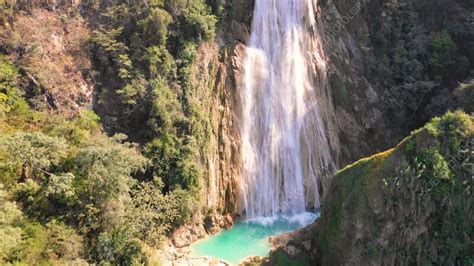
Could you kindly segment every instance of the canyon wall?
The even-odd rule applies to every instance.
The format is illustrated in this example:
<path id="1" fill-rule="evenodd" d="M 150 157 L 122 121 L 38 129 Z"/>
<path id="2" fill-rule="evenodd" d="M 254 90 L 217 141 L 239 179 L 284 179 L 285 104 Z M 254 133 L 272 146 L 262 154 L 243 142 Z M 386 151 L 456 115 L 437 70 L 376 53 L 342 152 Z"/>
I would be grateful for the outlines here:
<path id="1" fill-rule="evenodd" d="M 220 213 L 235 213 L 238 197 L 238 185 L 241 169 L 238 110 L 240 106 L 237 88 L 240 81 L 241 61 L 243 50 L 242 45 L 237 44 L 221 47 L 214 43 L 203 44 L 199 49 L 199 58 L 193 70 L 193 82 L 196 89 L 200 91 L 200 103 L 204 106 L 210 122 L 211 128 L 210 143 L 206 159 L 207 175 L 204 179 L 203 190 L 203 198 L 206 208 L 216 210 Z"/>
<path id="2" fill-rule="evenodd" d="M 457 92 L 458 82 L 469 83 L 473 76 L 474 50 L 471 1 L 460 0 L 454 1 L 438 0 L 433 3 L 419 0 L 410 1 L 364 0 L 349 3 L 341 0 L 321 0 L 313 7 L 317 28 L 312 30 L 315 43 L 311 67 L 314 86 L 327 86 L 319 96 L 335 161 L 338 169 L 356 160 L 392 146 L 414 129 L 422 125 L 434 116 L 442 114 L 447 110 L 462 107 L 463 94 Z M 16 14 L 18 32 L 26 22 L 34 29 L 40 26 L 30 21 L 44 21 L 44 32 L 37 31 L 17 39 L 16 43 L 2 43 L 2 50 L 15 53 L 30 78 L 24 83 L 39 84 L 43 91 L 31 91 L 34 101 L 54 109 L 72 110 L 90 103 L 95 94 L 94 106 L 109 133 L 126 132 L 134 141 L 143 142 L 150 140 L 150 133 L 138 131 L 145 125 L 147 104 L 138 105 L 137 110 L 125 108 L 117 97 L 108 97 L 106 101 L 98 98 L 100 83 L 94 78 L 98 69 L 93 69 L 87 53 L 87 41 L 98 18 L 92 13 L 87 13 L 87 3 L 75 2 L 68 10 L 58 3 L 40 2 L 37 9 Z M 242 64 L 251 26 L 254 1 L 234 0 L 221 0 L 222 10 L 215 40 L 204 42 L 198 47 L 198 56 L 193 64 L 190 79 L 210 126 L 209 145 L 199 158 L 205 169 L 202 179 L 202 200 L 205 207 L 232 214 L 238 208 L 238 186 L 241 168 L 239 126 L 240 107 L 239 90 L 242 79 Z M 61 25 L 58 13 L 76 14 L 79 10 L 86 20 L 70 19 Z M 437 51 L 436 41 L 454 42 L 455 51 Z M 27 37 L 35 38 L 42 48 L 35 50 L 27 45 Z M 433 62 L 439 56 L 447 53 L 447 64 L 438 66 Z M 56 73 L 57 79 L 49 79 L 41 65 L 48 66 L 48 71 Z M 324 59 L 326 70 L 317 65 L 317 58 Z M 13 32 L 4 31 L 3 39 L 8 39 Z M 324 182 L 322 193 L 328 189 L 329 182 Z M 47 46 L 43 36 L 53 39 Z M 68 86 L 74 89 L 60 90 L 61 86 Z M 54 64 L 63 66 L 55 69 Z"/>
<path id="3" fill-rule="evenodd" d="M 239 199 L 239 184 L 241 175 L 240 132 L 241 103 L 238 89 L 242 87 L 242 65 L 245 54 L 245 42 L 249 39 L 254 1 L 247 1 L 233 0 L 223 2 L 224 10 L 218 29 L 216 41 L 211 43 L 205 43 L 199 47 L 199 56 L 193 68 L 192 75 L 193 85 L 199 93 L 200 103 L 205 107 L 211 125 L 210 146 L 205 159 L 207 167 L 207 172 L 202 189 L 204 205 L 208 209 L 222 213 L 234 214 L 243 207 Z"/>
<path id="4" fill-rule="evenodd" d="M 289 234 L 273 238 L 273 243 L 281 246 L 272 253 L 269 263 L 273 265 L 286 261 L 305 261 L 314 265 L 408 265 L 414 263 L 431 263 L 447 265 L 472 265 L 472 234 L 468 233 L 472 226 L 473 202 L 472 187 L 474 136 L 473 117 L 461 112 L 450 113 L 439 118 L 435 118 L 424 127 L 414 132 L 395 147 L 384 152 L 362 159 L 338 172 L 326 197 L 326 205 L 323 206 L 320 219 L 312 225 Z"/>
<path id="5" fill-rule="evenodd" d="M 458 82 L 472 84 L 474 59 L 472 17 L 473 3 L 464 0 L 452 1 L 438 0 L 433 3 L 424 1 L 387 1 L 363 0 L 350 3 L 342 0 L 321 0 L 313 8 L 317 22 L 313 37 L 322 46 L 320 50 L 316 45 L 311 57 L 325 60 L 326 70 L 321 69 L 314 60 L 311 66 L 315 86 L 325 86 L 325 78 L 329 84 L 328 88 L 315 91 L 328 91 L 327 95 L 319 95 L 327 125 L 333 156 L 339 169 L 358 159 L 389 148 L 394 145 L 413 130 L 420 127 L 434 117 L 459 108 L 470 109 L 463 101 Z M 248 36 L 253 5 L 247 1 L 233 1 L 229 6 L 231 11 L 228 16 L 231 22 L 223 24 L 221 28 L 221 39 L 245 44 Z M 445 42 L 447 48 L 439 48 L 439 42 Z M 443 58 L 442 62 L 436 62 L 438 58 Z M 237 62 L 243 58 L 236 58 Z"/>

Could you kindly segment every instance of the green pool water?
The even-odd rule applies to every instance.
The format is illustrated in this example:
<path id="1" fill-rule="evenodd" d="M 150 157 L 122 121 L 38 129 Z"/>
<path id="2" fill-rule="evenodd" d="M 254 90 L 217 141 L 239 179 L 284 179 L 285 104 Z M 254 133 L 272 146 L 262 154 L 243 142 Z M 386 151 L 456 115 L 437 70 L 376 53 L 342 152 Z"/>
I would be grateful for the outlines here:
<path id="1" fill-rule="evenodd" d="M 266 217 L 237 222 L 232 229 L 224 230 L 219 233 L 204 240 L 199 241 L 191 245 L 191 255 L 196 256 L 203 256 L 219 258 L 228 262 L 234 265 L 249 256 L 265 256 L 269 255 L 270 245 L 268 241 L 268 237 L 278 235 L 286 232 L 293 231 L 315 221 L 319 217 L 319 213 L 310 213 L 308 212 L 290 217 L 286 216 Z"/>

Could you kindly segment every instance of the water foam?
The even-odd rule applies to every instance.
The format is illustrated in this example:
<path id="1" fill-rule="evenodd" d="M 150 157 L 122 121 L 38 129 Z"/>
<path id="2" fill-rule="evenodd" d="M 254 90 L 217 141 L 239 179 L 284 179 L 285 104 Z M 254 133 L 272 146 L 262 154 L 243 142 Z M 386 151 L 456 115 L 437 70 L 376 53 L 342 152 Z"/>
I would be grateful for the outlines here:
<path id="1" fill-rule="evenodd" d="M 314 222 L 320 215 L 320 213 L 304 212 L 293 215 L 284 215 L 262 216 L 256 217 L 249 219 L 245 220 L 244 223 L 257 224 L 263 226 L 273 226 L 276 222 L 284 223 L 297 226 L 298 227 L 303 227 Z"/>

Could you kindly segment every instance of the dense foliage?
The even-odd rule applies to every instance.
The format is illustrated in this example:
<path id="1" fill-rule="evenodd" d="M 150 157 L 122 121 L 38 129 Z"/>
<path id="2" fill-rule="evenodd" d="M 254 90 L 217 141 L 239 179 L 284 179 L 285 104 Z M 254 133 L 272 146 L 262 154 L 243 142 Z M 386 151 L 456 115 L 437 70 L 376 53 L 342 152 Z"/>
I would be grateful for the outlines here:
<path id="1" fill-rule="evenodd" d="M 133 139 L 146 146 L 146 155 L 152 160 L 154 176 L 160 177 L 165 183 L 164 190 L 185 189 L 191 190 L 199 187 L 204 168 L 200 162 L 201 155 L 206 147 L 208 127 L 200 105 L 196 104 L 196 97 L 189 80 L 191 67 L 197 55 L 196 48 L 200 42 L 213 39 L 215 34 L 216 18 L 211 9 L 203 0 L 185 1 L 170 0 L 146 2 L 138 1 L 134 2 L 124 1 L 117 4 L 105 4 L 96 9 L 100 18 L 95 25 L 96 29 L 92 37 L 92 48 L 94 59 L 94 65 L 98 73 L 97 79 L 101 81 L 97 111 L 103 118 L 108 130 L 112 132 L 125 132 Z M 110 109 L 114 109 L 120 116 L 109 116 Z M 110 102 L 115 102 L 115 106 L 110 106 Z"/>
<path id="2" fill-rule="evenodd" d="M 219 4 L 200 0 L 160 0 L 154 1 L 83 2 L 79 13 L 66 5 L 63 20 L 66 26 L 68 20 L 88 19 L 92 30 L 88 42 L 98 88 L 96 108 L 100 116 L 84 107 L 72 112 L 55 111 L 55 104 L 37 105 L 38 95 L 48 96 L 53 83 L 48 83 L 55 74 L 47 69 L 35 68 L 33 73 L 27 60 L 19 62 L 17 51 L 23 49 L 12 27 L 6 23 L 15 23 L 15 11 L 30 9 L 49 4 L 40 2 L 22 3 L 2 2 L 2 24 L 6 25 L 8 34 L 1 36 L 0 75 L 0 239 L 9 241 L 0 243 L 0 263 L 27 264 L 75 263 L 79 265 L 88 262 L 116 265 L 149 264 L 149 247 L 157 248 L 171 231 L 185 221 L 198 208 L 199 190 L 204 171 L 200 161 L 206 145 L 206 125 L 189 80 L 191 67 L 197 55 L 196 48 L 199 43 L 214 39 Z M 110 120 L 101 107 L 106 102 L 115 103 L 111 108 L 121 113 L 120 122 Z M 36 79 L 38 72 L 43 79 Z"/>
<path id="3" fill-rule="evenodd" d="M 400 129 L 400 135 L 405 136 L 412 130 L 420 127 L 436 116 L 442 115 L 449 110 L 453 111 L 464 106 L 459 106 L 454 93 L 459 82 L 468 83 L 474 79 L 473 73 L 474 59 L 472 48 L 474 44 L 474 33 L 472 25 L 472 18 L 473 2 L 464 0 L 443 0 L 427 2 L 423 1 L 402 0 L 396 2 L 384 1 L 367 4 L 364 16 L 368 23 L 369 29 L 369 42 L 373 50 L 375 57 L 367 62 L 368 73 L 367 77 L 371 83 L 379 87 L 384 106 L 378 109 L 384 112 L 384 122 Z M 354 35 L 358 36 L 361 43 L 364 38 L 359 26 L 355 26 Z"/>

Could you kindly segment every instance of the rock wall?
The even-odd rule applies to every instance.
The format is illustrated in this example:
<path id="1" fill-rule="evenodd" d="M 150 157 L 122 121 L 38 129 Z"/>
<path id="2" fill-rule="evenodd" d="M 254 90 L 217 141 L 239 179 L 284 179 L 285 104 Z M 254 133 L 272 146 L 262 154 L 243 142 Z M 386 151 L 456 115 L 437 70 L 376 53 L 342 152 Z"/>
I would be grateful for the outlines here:
<path id="1" fill-rule="evenodd" d="M 244 43 L 248 40 L 250 33 L 250 26 L 252 18 L 254 1 L 231 0 L 233 1 L 222 1 L 224 12 L 221 16 L 217 37 L 215 43 L 204 43 L 199 49 L 199 56 L 193 69 L 192 76 L 193 83 L 200 96 L 200 103 L 206 108 L 211 127 L 210 143 L 206 159 L 207 175 L 204 179 L 203 190 L 203 199 L 205 208 L 212 212 L 234 214 L 241 208 L 238 195 L 241 166 L 240 149 L 240 131 L 239 118 L 241 114 L 241 106 L 239 92 L 242 80 L 242 64 L 245 54 L 245 48 Z"/>
<path id="2" fill-rule="evenodd" d="M 234 213 L 238 204 L 238 185 L 240 173 L 240 147 L 238 118 L 240 105 L 237 91 L 241 69 L 240 64 L 243 53 L 243 46 L 238 44 L 221 47 L 214 43 L 208 43 L 200 46 L 198 62 L 193 71 L 193 81 L 199 93 L 200 101 L 205 108 L 210 121 L 211 131 L 208 153 L 206 157 L 207 175 L 204 179 L 203 190 L 203 198 L 206 208 L 222 213 Z"/>
<path id="3" fill-rule="evenodd" d="M 472 28 L 472 4 L 462 0 L 452 1 L 437 0 L 428 2 L 419 0 L 402 1 L 373 0 L 345 1 L 341 0 L 320 0 L 318 14 L 325 52 L 329 60 L 328 73 L 332 97 L 335 108 L 336 124 L 341 150 L 339 168 L 362 157 L 384 150 L 394 145 L 413 130 L 420 127 L 435 116 L 444 114 L 448 110 L 460 108 L 452 94 L 459 82 L 469 83 L 473 77 L 474 55 L 472 49 L 474 42 L 474 32 Z M 433 57 L 437 56 L 434 44 L 439 33 L 444 31 L 448 34 L 457 47 L 443 73 L 437 72 L 432 62 Z M 455 66 L 459 71 L 449 70 Z"/>
<path id="4" fill-rule="evenodd" d="M 294 261 L 302 260 L 313 265 L 406 265 L 415 264 L 470 265 L 473 261 L 472 238 L 470 231 L 473 225 L 472 169 L 474 145 L 474 117 L 460 113 L 448 113 L 443 117 L 435 119 L 423 128 L 415 132 L 394 148 L 357 162 L 343 169 L 335 176 L 321 213 L 321 218 L 314 224 L 295 232 L 273 239 L 274 244 L 283 244 L 272 253 L 269 263 L 274 264 L 285 260 Z"/>

